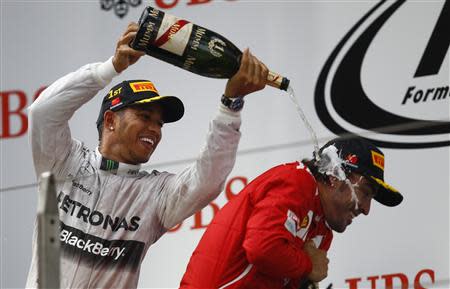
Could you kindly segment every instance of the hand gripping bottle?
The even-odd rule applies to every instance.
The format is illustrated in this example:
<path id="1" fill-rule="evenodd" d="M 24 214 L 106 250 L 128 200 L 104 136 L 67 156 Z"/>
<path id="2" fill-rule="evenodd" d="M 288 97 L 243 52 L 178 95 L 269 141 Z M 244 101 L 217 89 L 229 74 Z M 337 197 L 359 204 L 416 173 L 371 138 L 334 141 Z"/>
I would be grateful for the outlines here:
<path id="1" fill-rule="evenodd" d="M 134 49 L 142 51 L 149 55 L 184 69 L 203 76 L 215 78 L 231 78 L 239 69 L 242 52 L 231 42 L 222 36 L 212 31 L 187 21 L 161 11 L 151 7 L 146 7 L 141 16 L 139 22 L 139 29 L 135 38 L 130 45 Z M 267 83 L 269 85 L 286 91 L 290 83 L 288 79 L 276 73 L 269 72 Z"/>

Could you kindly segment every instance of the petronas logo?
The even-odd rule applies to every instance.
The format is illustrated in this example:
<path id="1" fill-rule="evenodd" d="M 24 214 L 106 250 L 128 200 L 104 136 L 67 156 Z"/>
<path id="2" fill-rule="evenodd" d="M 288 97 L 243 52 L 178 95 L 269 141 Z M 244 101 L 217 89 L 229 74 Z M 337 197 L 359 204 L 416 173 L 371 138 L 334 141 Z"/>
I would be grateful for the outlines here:
<path id="1" fill-rule="evenodd" d="M 114 13 L 120 18 L 122 18 L 126 15 L 127 15 L 129 11 L 129 7 L 136 7 L 142 4 L 142 0 L 100 0 L 101 8 L 103 10 L 109 11 L 109 10 L 113 9 Z"/>

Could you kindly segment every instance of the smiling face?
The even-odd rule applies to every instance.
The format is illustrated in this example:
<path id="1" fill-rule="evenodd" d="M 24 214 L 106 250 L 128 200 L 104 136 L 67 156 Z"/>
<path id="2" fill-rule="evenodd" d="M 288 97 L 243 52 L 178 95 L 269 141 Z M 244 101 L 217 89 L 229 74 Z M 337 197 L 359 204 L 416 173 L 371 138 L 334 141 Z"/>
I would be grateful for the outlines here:
<path id="1" fill-rule="evenodd" d="M 110 159 L 121 162 L 131 164 L 135 164 L 146 163 L 156 148 L 161 139 L 162 135 L 161 129 L 163 125 L 162 116 L 162 108 L 157 104 L 153 104 L 144 108 L 138 106 L 125 108 L 117 112 L 109 111 L 105 112 L 104 139 L 101 146 L 101 151 L 104 156 Z"/>
<path id="2" fill-rule="evenodd" d="M 376 192 L 375 185 L 367 178 L 357 173 L 350 173 L 346 181 L 341 181 L 333 177 L 330 177 L 330 184 L 319 183 L 319 189 L 321 201 L 325 217 L 327 222 L 332 229 L 337 232 L 344 232 L 347 226 L 351 224 L 354 218 L 361 214 L 368 215 L 370 210 L 371 201 Z"/>

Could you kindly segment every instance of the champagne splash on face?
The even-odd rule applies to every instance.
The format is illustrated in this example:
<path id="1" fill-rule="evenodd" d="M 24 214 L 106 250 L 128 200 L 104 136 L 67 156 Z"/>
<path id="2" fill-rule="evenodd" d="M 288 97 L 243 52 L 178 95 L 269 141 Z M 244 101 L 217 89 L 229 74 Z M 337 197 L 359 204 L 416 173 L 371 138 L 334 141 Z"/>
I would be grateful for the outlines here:
<path id="1" fill-rule="evenodd" d="M 355 183 L 357 184 L 352 184 L 348 178 L 345 181 L 351 191 L 352 196 L 351 200 L 354 202 L 355 206 L 355 210 L 358 210 L 359 206 L 358 207 L 359 200 L 356 194 L 355 187 L 358 187 L 359 182 Z"/>
<path id="2" fill-rule="evenodd" d="M 318 151 L 319 153 L 319 148 L 317 136 L 314 130 L 306 117 L 305 113 L 304 113 L 299 104 L 299 102 L 292 87 L 293 86 L 289 86 L 287 90 L 289 96 L 291 100 L 294 104 L 305 126 L 310 134 L 310 136 L 314 146 L 314 151 L 316 156 L 319 156 Z"/>
<path id="3" fill-rule="evenodd" d="M 359 201 L 355 189 L 359 183 L 353 184 L 350 181 L 347 177 L 343 168 L 344 161 L 338 154 L 336 146 L 330 146 L 326 148 L 319 155 L 319 148 L 317 136 L 314 130 L 305 115 L 299 104 L 299 102 L 292 87 L 290 85 L 287 90 L 289 96 L 291 100 L 294 104 L 303 122 L 309 133 L 314 146 L 314 152 L 316 160 L 317 165 L 320 173 L 335 177 L 339 180 L 345 182 L 349 188 L 352 196 L 352 200 L 355 204 L 355 210 L 358 210 L 358 205 Z"/>
<path id="4" fill-rule="evenodd" d="M 355 184 L 351 183 L 346 174 L 343 168 L 345 161 L 339 156 L 337 148 L 333 144 L 323 149 L 321 153 L 321 157 L 316 160 L 316 164 L 320 173 L 327 175 L 332 176 L 343 182 L 349 187 L 351 194 L 351 199 L 355 204 L 355 210 L 358 210 L 359 206 L 358 207 L 359 200 L 356 194 L 355 188 L 358 187 L 361 181 L 362 177 Z"/>
<path id="5" fill-rule="evenodd" d="M 341 181 L 346 181 L 347 177 L 343 169 L 343 160 L 339 156 L 337 152 L 337 148 L 333 145 L 327 147 L 322 150 L 320 159 L 316 159 L 316 164 L 320 173 L 334 177 Z"/>

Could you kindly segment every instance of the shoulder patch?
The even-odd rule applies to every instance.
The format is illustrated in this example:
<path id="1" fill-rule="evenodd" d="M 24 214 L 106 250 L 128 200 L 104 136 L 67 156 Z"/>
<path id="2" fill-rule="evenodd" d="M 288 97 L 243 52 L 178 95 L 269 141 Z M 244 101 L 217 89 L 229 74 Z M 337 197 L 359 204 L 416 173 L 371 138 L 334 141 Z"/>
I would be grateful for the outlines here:
<path id="1" fill-rule="evenodd" d="M 311 223 L 312 222 L 313 212 L 310 210 L 307 215 L 303 217 L 303 218 L 300 222 L 300 220 L 296 214 L 290 210 L 288 210 L 287 215 L 287 217 L 285 223 L 285 227 L 293 236 L 298 237 L 304 240 L 306 236 Z"/>
<path id="2" fill-rule="evenodd" d="M 297 228 L 299 225 L 299 219 L 296 215 L 295 213 L 290 210 L 288 210 L 287 214 L 287 218 L 285 222 L 285 228 L 295 237 L 297 232 Z"/>

